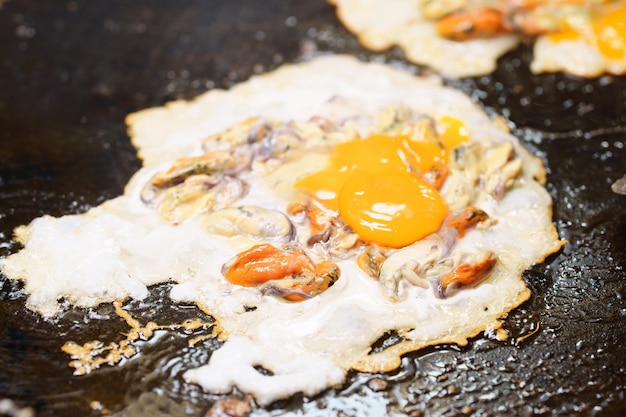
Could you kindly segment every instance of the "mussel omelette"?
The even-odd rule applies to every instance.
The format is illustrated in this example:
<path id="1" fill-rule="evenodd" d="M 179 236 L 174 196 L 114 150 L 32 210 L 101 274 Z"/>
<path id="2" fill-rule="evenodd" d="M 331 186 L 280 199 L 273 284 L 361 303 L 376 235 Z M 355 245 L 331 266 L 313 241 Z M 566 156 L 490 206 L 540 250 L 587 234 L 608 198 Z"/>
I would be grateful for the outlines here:
<path id="1" fill-rule="evenodd" d="M 8 278 L 24 282 L 28 308 L 48 318 L 57 315 L 66 304 L 89 308 L 106 303 L 147 297 L 149 284 L 172 282 L 170 297 L 177 302 L 193 302 L 216 318 L 222 345 L 204 366 L 184 372 L 185 381 L 213 393 L 228 393 L 235 388 L 252 395 L 261 406 L 300 392 L 310 396 L 344 382 L 347 371 L 382 372 L 397 369 L 402 354 L 440 343 L 464 344 L 482 331 L 504 339 L 501 319 L 531 295 L 522 278 L 523 271 L 563 246 L 551 221 L 551 199 L 543 187 L 545 172 L 540 160 L 532 156 L 498 119 L 492 119 L 460 92 L 443 86 L 438 78 L 419 78 L 405 70 L 340 56 L 331 56 L 283 67 L 226 90 L 212 90 L 190 102 L 180 101 L 129 115 L 128 127 L 145 165 L 133 177 L 122 195 L 78 215 L 38 218 L 14 232 L 24 249 L 0 261 L 0 269 Z M 374 352 L 371 345 L 391 330 L 398 334 L 398 342 Z"/>
<path id="2" fill-rule="evenodd" d="M 430 67 L 443 74 L 456 77 L 477 76 L 490 73 L 495 69 L 498 58 L 516 47 L 521 42 L 533 42 L 533 57 L 529 67 L 533 73 L 562 72 L 584 77 L 595 77 L 605 74 L 626 74 L 626 1 L 619 0 L 396 0 L 385 2 L 374 0 L 327 0 L 337 6 L 337 15 L 345 26 L 358 37 L 363 45 L 373 50 L 383 50 L 395 45 L 400 47 L 410 61 Z"/>

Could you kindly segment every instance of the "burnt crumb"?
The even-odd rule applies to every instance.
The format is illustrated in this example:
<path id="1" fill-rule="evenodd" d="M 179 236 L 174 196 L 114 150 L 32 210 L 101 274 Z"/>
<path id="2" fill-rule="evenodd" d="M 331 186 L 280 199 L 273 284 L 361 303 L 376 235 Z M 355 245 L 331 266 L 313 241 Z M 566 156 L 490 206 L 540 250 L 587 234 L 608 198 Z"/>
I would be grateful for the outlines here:
<path id="1" fill-rule="evenodd" d="M 35 417 L 35 412 L 33 408 L 29 407 L 22 408 L 20 407 L 10 399 L 0 399 L 0 415 L 8 417 Z"/>
<path id="2" fill-rule="evenodd" d="M 461 408 L 461 413 L 465 415 L 468 415 L 472 413 L 472 407 L 470 405 L 466 405 Z"/>
<path id="3" fill-rule="evenodd" d="M 370 379 L 367 383 L 367 385 L 372 391 L 377 392 L 383 391 L 387 389 L 388 385 L 387 381 L 381 378 L 377 377 Z"/>
<path id="4" fill-rule="evenodd" d="M 243 398 L 229 397 L 215 403 L 205 415 L 205 417 L 248 417 L 253 410 L 253 400 L 251 395 L 247 395 Z"/>
<path id="5" fill-rule="evenodd" d="M 259 365 L 255 365 L 257 366 L 254 366 L 254 369 L 261 374 L 267 376 L 273 376 L 274 374 L 272 371 Z"/>
<path id="6" fill-rule="evenodd" d="M 611 190 L 615 193 L 619 194 L 626 195 L 626 175 L 624 175 L 624 176 L 615 181 L 611 186 Z"/>

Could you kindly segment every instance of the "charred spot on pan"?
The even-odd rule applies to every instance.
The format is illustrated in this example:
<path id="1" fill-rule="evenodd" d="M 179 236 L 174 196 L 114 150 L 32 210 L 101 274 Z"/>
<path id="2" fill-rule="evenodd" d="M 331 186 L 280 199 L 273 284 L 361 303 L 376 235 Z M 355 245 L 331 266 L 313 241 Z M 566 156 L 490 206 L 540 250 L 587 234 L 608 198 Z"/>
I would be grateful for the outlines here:
<path id="1" fill-rule="evenodd" d="M 522 276 L 526 283 L 534 294 L 541 294 L 548 288 L 549 288 L 552 282 L 550 276 L 540 269 L 542 267 L 534 266 L 524 272 Z"/>
<path id="2" fill-rule="evenodd" d="M 0 300 L 16 300 L 23 296 L 23 292 L 22 291 L 25 285 L 24 281 L 18 281 L 6 279 L 3 275 L 0 274 Z"/>
<path id="3" fill-rule="evenodd" d="M 372 344 L 370 354 L 381 352 L 390 347 L 399 343 L 405 339 L 396 330 L 392 330 L 383 334 L 377 341 Z"/>
<path id="4" fill-rule="evenodd" d="M 253 366 L 256 371 L 262 375 L 267 376 L 272 376 L 275 374 L 272 371 L 260 365 Z"/>
<path id="5" fill-rule="evenodd" d="M 0 232 L 0 236 L 3 240 L 3 244 L 0 247 L 0 257 L 5 257 L 11 254 L 23 249 L 24 247 L 20 242 L 13 237 L 9 236 L 9 233 Z M 4 213 L 4 217 L 1 218 L 6 218 L 7 214 L 8 213 Z M 0 274 L 0 278 L 4 278 L 4 275 Z M 2 186 L 1 182 L 0 186 Z M 0 179 L 1 181 L 1 174 Z"/>
<path id="6" fill-rule="evenodd" d="M 289 398 L 274 401 L 271 405 L 267 407 L 268 411 L 277 410 L 281 410 L 281 411 L 290 409 L 294 410 L 302 407 L 305 402 L 306 402 L 305 397 L 300 391 Z"/>
<path id="7" fill-rule="evenodd" d="M 198 308 L 196 303 L 185 302 L 173 303 L 168 295 L 174 285 L 171 281 L 163 284 L 152 285 L 148 287 L 149 291 L 148 297 L 142 300 L 130 300 L 126 302 L 124 309 L 136 317 L 140 317 L 144 318 L 155 317 L 166 318 L 168 323 L 182 323 L 192 318 L 200 320 L 205 323 L 214 324 L 216 321 L 213 316 Z M 110 312 L 115 314 L 115 308 Z"/>

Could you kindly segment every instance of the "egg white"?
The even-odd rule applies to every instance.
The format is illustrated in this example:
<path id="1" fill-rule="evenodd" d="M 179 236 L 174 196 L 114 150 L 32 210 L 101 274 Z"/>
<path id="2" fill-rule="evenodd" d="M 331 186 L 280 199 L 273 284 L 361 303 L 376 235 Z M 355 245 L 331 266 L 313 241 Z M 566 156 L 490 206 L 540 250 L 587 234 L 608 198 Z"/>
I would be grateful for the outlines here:
<path id="1" fill-rule="evenodd" d="M 25 249 L 0 261 L 0 269 L 8 278 L 23 280 L 28 298 L 27 307 L 49 318 L 59 313 L 61 298 L 76 306 L 92 307 L 119 299 L 140 299 L 148 295 L 147 285 L 170 281 L 175 282 L 170 294 L 172 300 L 196 303 L 218 319 L 225 344 L 212 355 L 207 365 L 185 372 L 185 379 L 215 393 L 229 393 L 234 387 L 251 394 L 261 406 L 302 391 L 306 396 L 342 384 L 349 369 L 371 372 L 389 371 L 399 366 L 401 354 L 439 343 L 464 343 L 481 331 L 499 329 L 504 315 L 531 295 L 521 278 L 522 272 L 562 246 L 551 220 L 551 199 L 537 179 L 545 175 L 541 163 L 524 149 L 516 139 L 491 120 L 462 93 L 442 86 L 438 78 L 420 78 L 382 64 L 367 64 L 346 56 L 319 57 L 311 62 L 286 66 L 225 91 L 211 91 L 190 102 L 176 102 L 164 107 L 145 110 L 129 116 L 130 133 L 146 165 L 128 183 L 124 194 L 82 214 L 56 218 L 45 216 L 15 230 Z M 483 199 L 480 206 L 498 223 L 485 230 L 472 230 L 458 244 L 457 251 L 492 250 L 501 261 L 488 279 L 475 288 L 464 290 L 447 299 L 440 299 L 433 290 L 410 286 L 406 300 L 392 301 L 384 296 L 378 283 L 358 268 L 353 259 L 335 260 L 342 272 L 338 282 L 320 295 L 301 303 L 286 303 L 260 293 L 257 289 L 233 286 L 220 274 L 223 263 L 255 242 L 248 239 L 230 239 L 206 233 L 199 215 L 174 226 L 163 221 L 153 209 L 140 201 L 140 192 L 148 180 L 178 157 L 201 152 L 200 143 L 205 137 L 248 117 L 266 117 L 278 120 L 305 120 L 320 114 L 335 118 L 372 115 L 390 103 L 402 103 L 415 111 L 437 118 L 445 114 L 464 121 L 472 141 L 510 141 L 523 161 L 523 172 L 518 185 L 501 200 Z M 246 174 L 251 190 L 238 204 L 250 204 L 283 210 L 292 197 L 290 184 L 301 174 L 320 163 L 300 164 L 295 160 L 269 175 Z M 405 340 L 379 353 L 370 354 L 372 344 L 391 329 L 403 333 Z M 257 372 L 257 365 L 271 371 L 271 376 Z"/>

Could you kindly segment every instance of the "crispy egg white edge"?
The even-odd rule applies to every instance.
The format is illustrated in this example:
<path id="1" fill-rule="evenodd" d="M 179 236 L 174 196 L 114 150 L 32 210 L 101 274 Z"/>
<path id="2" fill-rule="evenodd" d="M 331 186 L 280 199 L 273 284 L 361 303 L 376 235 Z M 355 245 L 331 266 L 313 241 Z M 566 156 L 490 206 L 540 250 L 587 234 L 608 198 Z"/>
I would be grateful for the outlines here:
<path id="1" fill-rule="evenodd" d="M 367 357 L 371 344 L 388 329 L 418 329 L 407 333 L 406 351 L 448 341 L 461 342 L 486 328 L 498 327 L 498 319 L 525 300 L 529 293 L 520 277 L 521 272 L 561 246 L 551 221 L 551 201 L 545 190 L 531 178 L 543 168 L 509 134 L 495 127 L 487 116 L 462 93 L 442 86 L 436 78 L 422 79 L 380 64 L 364 64 L 353 58 L 333 56 L 298 65 L 286 65 L 272 73 L 254 78 L 228 91 L 211 91 L 190 102 L 175 102 L 163 108 L 149 109 L 129 116 L 130 130 L 147 164 L 130 181 L 123 195 L 81 214 L 56 219 L 46 215 L 15 231 L 25 249 L 0 261 L 3 273 L 11 279 L 23 279 L 29 296 L 28 307 L 50 318 L 59 312 L 58 298 L 63 297 L 76 306 L 90 307 L 117 299 L 146 297 L 148 285 L 172 280 L 175 284 L 170 295 L 176 301 L 194 301 L 213 313 L 222 325 L 229 340 L 215 352 L 207 366 L 187 371 L 185 378 L 211 392 L 228 392 L 235 386 L 254 395 L 261 405 L 300 392 L 311 395 L 344 382 L 346 371 Z M 494 247 L 505 261 L 484 284 L 445 300 L 437 299 L 432 291 L 411 287 L 408 299 L 398 304 L 383 298 L 376 281 L 365 276 L 352 262 L 338 262 L 343 275 L 331 289 L 304 303 L 287 304 L 248 288 L 235 288 L 220 275 L 221 265 L 247 244 L 205 234 L 197 217 L 174 228 L 162 221 L 154 211 L 139 201 L 139 191 L 152 175 L 187 153 L 199 153 L 199 140 L 245 117 L 262 116 L 277 119 L 305 119 L 320 112 L 327 101 L 336 96 L 351 97 L 369 112 L 397 100 L 434 117 L 447 114 L 465 121 L 474 140 L 487 137 L 513 141 L 526 166 L 522 188 L 506 196 L 502 202 L 484 208 L 499 221 L 493 230 L 468 232 L 466 244 L 478 248 Z M 262 181 L 251 179 L 253 191 L 244 202 L 273 207 L 282 205 Z M 271 370 L 275 375 L 262 375 L 253 368 L 259 365 Z M 532 238 L 534 245 L 519 245 Z M 246 306 L 258 307 L 253 311 L 246 311 Z"/>
<path id="2" fill-rule="evenodd" d="M 626 73 L 626 58 L 622 59 L 611 59 L 601 54 L 598 48 L 588 43 L 585 39 L 553 41 L 549 36 L 540 36 L 534 44 L 533 55 L 533 60 L 530 67 L 531 71 L 535 73 L 554 72 L 562 71 L 570 74 L 582 77 L 597 77 L 605 73 L 617 75 Z"/>

